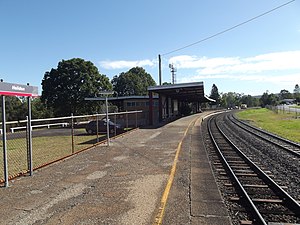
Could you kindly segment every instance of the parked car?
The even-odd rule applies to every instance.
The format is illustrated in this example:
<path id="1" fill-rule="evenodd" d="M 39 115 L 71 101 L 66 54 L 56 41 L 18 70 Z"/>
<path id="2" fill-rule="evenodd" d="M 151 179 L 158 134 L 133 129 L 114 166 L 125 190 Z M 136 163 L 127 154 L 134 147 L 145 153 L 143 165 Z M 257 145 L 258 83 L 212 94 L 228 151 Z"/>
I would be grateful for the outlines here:
<path id="1" fill-rule="evenodd" d="M 120 133 L 124 131 L 124 129 L 120 124 L 116 124 L 111 121 L 109 121 L 109 130 L 110 134 L 114 134 L 114 133 L 116 129 L 116 133 Z M 97 121 L 90 121 L 86 126 L 85 128 L 87 133 L 90 134 L 96 134 L 97 132 Z M 107 131 L 107 125 L 106 120 L 98 120 L 98 133 L 106 133 Z"/>

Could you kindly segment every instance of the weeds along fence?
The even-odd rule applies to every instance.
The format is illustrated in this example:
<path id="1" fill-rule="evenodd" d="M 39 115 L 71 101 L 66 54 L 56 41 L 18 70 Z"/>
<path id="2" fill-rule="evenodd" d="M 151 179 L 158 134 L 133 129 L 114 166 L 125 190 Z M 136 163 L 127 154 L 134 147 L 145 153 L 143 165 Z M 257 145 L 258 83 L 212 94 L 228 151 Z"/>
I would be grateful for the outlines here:
<path id="1" fill-rule="evenodd" d="M 295 117 L 293 118 L 299 119 L 300 117 L 300 108 L 298 108 L 291 106 L 282 105 L 272 106 L 269 105 L 265 107 L 267 108 L 278 114 L 284 114 L 288 116 Z"/>
<path id="2" fill-rule="evenodd" d="M 77 116 L 63 117 L 59 118 L 37 119 L 31 121 L 32 149 L 32 168 L 36 169 L 45 165 L 94 146 L 107 139 L 106 128 L 106 114 L 94 114 L 96 115 Z M 6 138 L 8 174 L 9 178 L 12 178 L 27 173 L 30 167 L 29 146 L 29 135 L 28 120 L 18 121 L 6 122 Z M 110 123 L 109 130 L 109 136 L 112 137 L 122 132 L 126 132 L 145 124 L 145 119 L 142 111 L 129 111 L 131 112 L 111 113 L 108 114 Z M 0 154 L 0 183 L 4 183 L 4 175 L 5 171 L 3 154 Z M 91 121 L 98 121 L 98 126 L 94 126 L 93 131 L 85 129 Z M 0 145 L 3 149 L 3 140 L 1 138 Z"/>

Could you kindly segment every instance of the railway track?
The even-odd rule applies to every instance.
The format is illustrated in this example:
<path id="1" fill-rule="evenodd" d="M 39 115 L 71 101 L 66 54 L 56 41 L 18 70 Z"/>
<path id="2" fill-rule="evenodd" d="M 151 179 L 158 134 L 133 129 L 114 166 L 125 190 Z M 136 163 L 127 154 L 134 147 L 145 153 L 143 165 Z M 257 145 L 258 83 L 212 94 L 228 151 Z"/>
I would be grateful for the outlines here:
<path id="1" fill-rule="evenodd" d="M 253 126 L 243 121 L 237 119 L 233 114 L 230 114 L 227 116 L 230 121 L 235 124 L 241 128 L 254 135 L 270 143 L 275 145 L 292 154 L 295 156 L 300 158 L 300 144 L 291 141 L 278 136 Z"/>
<path id="2" fill-rule="evenodd" d="M 242 224 L 269 224 L 300 223 L 300 207 L 299 202 L 292 197 L 279 185 L 272 179 L 272 174 L 256 165 L 256 163 L 235 145 L 222 130 L 216 121 L 219 116 L 213 116 L 207 123 L 208 132 L 216 150 L 220 163 L 215 161 L 214 164 L 222 164 L 226 175 L 230 177 L 230 183 L 225 184 L 225 186 L 232 186 L 233 191 L 228 198 L 231 202 L 236 202 L 243 207 L 242 211 L 246 211 L 246 219 L 239 221 Z"/>

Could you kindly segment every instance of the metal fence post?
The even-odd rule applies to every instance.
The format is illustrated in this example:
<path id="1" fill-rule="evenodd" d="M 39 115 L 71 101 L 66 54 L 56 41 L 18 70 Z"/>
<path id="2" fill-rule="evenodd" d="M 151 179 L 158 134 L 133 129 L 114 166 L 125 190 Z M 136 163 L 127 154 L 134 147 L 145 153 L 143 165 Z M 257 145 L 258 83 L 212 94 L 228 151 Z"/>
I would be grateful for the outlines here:
<path id="1" fill-rule="evenodd" d="M 97 140 L 96 138 L 97 142 L 96 140 L 97 144 L 99 141 L 99 125 L 98 120 L 99 122 L 98 114 L 97 112 L 96 117 L 96 130 Z"/>
<path id="2" fill-rule="evenodd" d="M 6 96 L 2 95 L 2 132 L 3 150 L 3 159 L 4 173 L 5 187 L 7 187 L 9 186 L 8 179 L 8 170 L 7 153 L 6 136 L 6 122 L 5 105 L 5 97 Z"/>
<path id="3" fill-rule="evenodd" d="M 126 112 L 126 131 L 128 131 L 128 112 Z"/>
<path id="4" fill-rule="evenodd" d="M 110 144 L 110 133 L 109 135 L 110 131 L 109 121 L 108 110 L 108 98 L 106 94 L 105 98 L 106 106 L 106 119 L 107 133 L 107 146 L 111 145 Z"/>
<path id="5" fill-rule="evenodd" d="M 32 135 L 31 118 L 31 97 L 29 97 L 27 98 L 28 104 L 28 115 L 27 119 L 28 135 L 28 160 L 27 158 L 28 164 L 28 170 L 31 177 L 33 174 L 33 169 L 32 152 Z"/>
<path id="6" fill-rule="evenodd" d="M 27 170 L 29 171 L 30 166 L 29 164 L 29 160 L 28 160 L 30 156 L 29 155 L 29 131 L 28 120 L 28 116 L 26 116 L 26 131 L 25 129 L 26 133 L 26 137 L 25 135 L 26 139 L 26 143 L 27 157 Z"/>
<path id="7" fill-rule="evenodd" d="M 72 153 L 74 153 L 74 122 L 73 113 L 71 113 L 71 130 L 72 144 Z"/>
<path id="8" fill-rule="evenodd" d="M 117 131 L 116 126 L 114 126 L 114 134 L 116 137 Z M 116 114 L 114 114 L 114 124 L 116 124 Z"/>
<path id="9" fill-rule="evenodd" d="M 135 128 L 137 128 L 138 127 L 137 122 L 138 118 L 137 120 L 138 114 L 139 113 L 135 112 Z"/>

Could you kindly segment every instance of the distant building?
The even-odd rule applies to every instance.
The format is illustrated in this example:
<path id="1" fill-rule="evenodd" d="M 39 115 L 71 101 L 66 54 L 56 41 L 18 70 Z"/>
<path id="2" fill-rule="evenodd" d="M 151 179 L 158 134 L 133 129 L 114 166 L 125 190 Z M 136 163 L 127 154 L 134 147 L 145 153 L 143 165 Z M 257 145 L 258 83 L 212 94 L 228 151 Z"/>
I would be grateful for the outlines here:
<path id="1" fill-rule="evenodd" d="M 284 99 L 279 102 L 282 104 L 288 104 L 286 105 L 295 104 L 296 103 L 296 99 Z"/>

